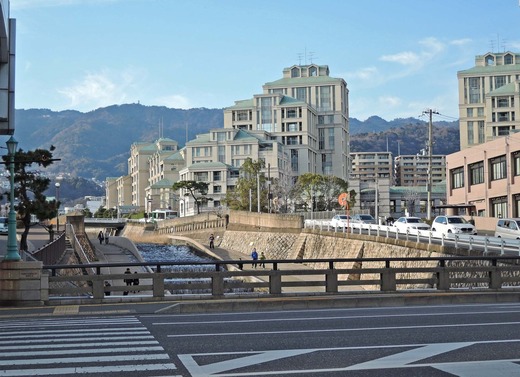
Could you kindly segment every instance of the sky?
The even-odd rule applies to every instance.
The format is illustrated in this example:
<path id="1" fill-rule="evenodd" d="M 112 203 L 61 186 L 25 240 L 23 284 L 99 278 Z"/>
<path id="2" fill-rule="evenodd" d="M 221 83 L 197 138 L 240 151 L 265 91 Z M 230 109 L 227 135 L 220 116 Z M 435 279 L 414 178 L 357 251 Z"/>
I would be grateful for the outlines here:
<path id="1" fill-rule="evenodd" d="M 475 56 L 489 52 L 520 51 L 520 0 L 183 0 L 10 0 L 10 17 L 16 19 L 16 109 L 45 108 L 55 111 L 74 110 L 85 112 L 116 104 L 137 103 L 175 108 L 223 108 L 262 93 L 262 84 L 282 78 L 283 68 L 299 64 L 328 65 L 331 76 L 345 79 L 349 92 L 350 117 L 365 120 L 374 114 L 387 120 L 421 116 L 426 109 L 433 109 L 448 121 L 458 119 L 457 72 L 474 66 Z"/>

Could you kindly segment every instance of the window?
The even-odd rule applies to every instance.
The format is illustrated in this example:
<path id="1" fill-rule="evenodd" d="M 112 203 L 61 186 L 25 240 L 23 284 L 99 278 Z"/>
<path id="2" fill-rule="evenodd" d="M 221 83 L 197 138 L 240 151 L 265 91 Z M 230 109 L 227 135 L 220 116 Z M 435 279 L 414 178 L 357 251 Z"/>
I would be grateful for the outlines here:
<path id="1" fill-rule="evenodd" d="M 478 121 L 478 143 L 481 144 L 485 142 L 485 130 L 484 121 Z"/>
<path id="2" fill-rule="evenodd" d="M 300 77 L 300 72 L 299 68 L 295 68 L 297 67 L 291 69 L 291 77 Z"/>
<path id="3" fill-rule="evenodd" d="M 473 117 L 473 108 L 467 108 L 467 117 Z"/>
<path id="4" fill-rule="evenodd" d="M 298 123 L 296 122 L 292 122 L 294 123 L 288 123 L 286 126 L 286 130 L 289 132 L 297 132 L 298 130 Z"/>
<path id="5" fill-rule="evenodd" d="M 201 181 L 203 182 L 208 181 L 208 172 L 195 172 L 194 175 L 194 180 L 199 182 Z"/>
<path id="6" fill-rule="evenodd" d="M 318 137 L 319 145 L 319 149 L 325 149 L 325 129 L 321 128 L 318 131 Z"/>
<path id="7" fill-rule="evenodd" d="M 520 152 L 515 152 L 512 157 L 513 169 L 514 174 L 515 176 L 519 176 L 520 174 Z"/>
<path id="8" fill-rule="evenodd" d="M 504 64 L 507 65 L 513 64 L 513 59 L 512 55 L 508 54 L 504 56 Z"/>
<path id="9" fill-rule="evenodd" d="M 505 197 L 498 197 L 496 198 L 492 198 L 491 201 L 491 205 L 492 217 L 502 218 L 507 217 L 508 217 L 507 206 L 507 198 Z"/>
<path id="10" fill-rule="evenodd" d="M 452 189 L 454 189 L 460 188 L 464 187 L 464 171 L 463 167 L 462 167 L 451 170 L 451 177 L 452 185 L 451 183 Z"/>
<path id="11" fill-rule="evenodd" d="M 496 76 L 495 79 L 495 89 L 497 89 L 505 85 L 506 83 L 506 76 Z"/>
<path id="12" fill-rule="evenodd" d="M 225 153 L 225 146 L 218 146 L 218 161 L 224 163 L 225 163 L 226 159 L 225 158 L 226 154 Z"/>
<path id="13" fill-rule="evenodd" d="M 213 181 L 221 181 L 221 172 L 219 171 L 214 171 L 213 174 Z"/>
<path id="14" fill-rule="evenodd" d="M 216 185 L 218 186 L 214 186 L 213 189 L 213 193 L 217 194 L 222 192 L 221 187 L 220 185 Z"/>
<path id="15" fill-rule="evenodd" d="M 297 116 L 297 109 L 295 108 L 287 108 L 286 111 L 286 118 L 296 118 Z"/>
<path id="16" fill-rule="evenodd" d="M 492 180 L 496 180 L 503 179 L 507 177 L 506 162 L 506 158 L 505 156 L 501 156 L 490 160 L 490 179 Z"/>
<path id="17" fill-rule="evenodd" d="M 482 161 L 480 162 L 469 165 L 470 175 L 470 185 L 474 185 L 484 183 L 484 165 Z"/>
<path id="18" fill-rule="evenodd" d="M 229 173 L 229 178 L 239 178 L 240 174 L 239 175 L 239 170 L 230 170 Z"/>
<path id="19" fill-rule="evenodd" d="M 317 76 L 317 68 L 313 66 L 309 68 L 309 76 Z"/>
<path id="20" fill-rule="evenodd" d="M 326 111 L 331 110 L 331 91 L 329 86 L 323 86 L 325 87 L 320 87 L 320 110 L 322 111 Z"/>
<path id="21" fill-rule="evenodd" d="M 298 136 L 288 136 L 286 139 L 286 145 L 298 145 Z"/>
<path id="22" fill-rule="evenodd" d="M 303 87 L 305 88 L 296 88 L 296 99 L 300 100 L 304 102 L 307 102 L 307 88 Z"/>
<path id="23" fill-rule="evenodd" d="M 298 150 L 294 149 L 291 149 L 290 152 L 291 169 L 296 172 L 299 170 L 298 157 Z"/>
<path id="24" fill-rule="evenodd" d="M 480 103 L 480 80 L 479 76 L 474 78 L 469 78 L 469 103 Z"/>
<path id="25" fill-rule="evenodd" d="M 497 107 L 509 107 L 509 98 L 507 97 L 498 97 L 497 100 Z"/>
<path id="26" fill-rule="evenodd" d="M 224 132 L 218 132 L 217 135 L 217 141 L 220 142 L 224 142 L 226 139 L 226 133 Z"/>
<path id="27" fill-rule="evenodd" d="M 467 124 L 467 134 L 468 144 L 470 145 L 474 144 L 474 134 L 473 123 L 475 122 L 469 121 Z"/>
<path id="28" fill-rule="evenodd" d="M 328 148 L 330 149 L 334 149 L 334 141 L 335 143 L 334 134 L 334 128 L 329 128 L 328 131 Z"/>

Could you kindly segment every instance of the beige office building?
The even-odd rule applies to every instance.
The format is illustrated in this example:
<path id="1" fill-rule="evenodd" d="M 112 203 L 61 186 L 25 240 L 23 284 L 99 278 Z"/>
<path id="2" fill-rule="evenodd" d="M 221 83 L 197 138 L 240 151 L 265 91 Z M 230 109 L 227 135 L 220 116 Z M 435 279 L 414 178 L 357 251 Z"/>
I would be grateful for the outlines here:
<path id="1" fill-rule="evenodd" d="M 252 132 L 266 132 L 284 146 L 289 157 L 291 171 L 297 176 L 304 173 L 314 173 L 326 175 L 333 175 L 346 180 L 349 176 L 350 169 L 349 148 L 349 112 L 347 83 L 342 79 L 330 77 L 328 66 L 312 65 L 297 65 L 283 69 L 283 78 L 263 85 L 263 92 L 248 100 L 236 101 L 235 105 L 224 110 L 224 128 L 242 129 Z"/>
<path id="2" fill-rule="evenodd" d="M 350 179 L 357 179 L 363 182 L 375 182 L 384 177 L 389 183 L 393 183 L 393 158 L 391 152 L 356 152 L 350 154 L 352 163 L 352 171 L 350 175 Z"/>
<path id="3" fill-rule="evenodd" d="M 459 102 L 460 142 L 461 150 L 493 140 L 510 134 L 520 129 L 520 117 L 515 116 L 520 113 L 520 54 L 511 52 L 501 52 L 475 56 L 475 67 L 458 72 Z"/>
<path id="4" fill-rule="evenodd" d="M 422 186 L 426 187 L 428 183 L 428 175 L 430 160 L 429 156 L 426 154 L 420 154 L 416 155 L 400 155 L 395 158 L 395 186 L 413 187 Z M 431 155 L 432 177 L 432 184 L 436 184 L 445 181 L 446 177 L 446 156 L 442 155 Z"/>

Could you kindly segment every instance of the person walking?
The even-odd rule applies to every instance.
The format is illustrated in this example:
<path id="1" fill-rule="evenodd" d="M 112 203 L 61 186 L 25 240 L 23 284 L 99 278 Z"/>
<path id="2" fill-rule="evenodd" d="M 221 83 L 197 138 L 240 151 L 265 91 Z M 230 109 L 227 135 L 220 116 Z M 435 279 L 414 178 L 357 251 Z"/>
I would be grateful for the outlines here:
<path id="1" fill-rule="evenodd" d="M 256 248 L 253 248 L 251 255 L 253 261 L 252 266 L 254 268 L 258 267 L 257 266 L 258 256 L 258 252 L 257 254 Z"/>
<path id="2" fill-rule="evenodd" d="M 213 234 L 211 234 L 209 238 L 209 247 L 210 249 L 214 249 L 215 248 L 214 245 L 214 240 L 215 238 Z"/>
<path id="3" fill-rule="evenodd" d="M 105 244 L 108 244 L 109 242 L 109 235 L 110 235 L 108 230 L 106 230 L 104 236 Z"/>
<path id="4" fill-rule="evenodd" d="M 265 262 L 264 262 L 266 258 L 265 254 L 263 253 L 265 252 L 261 252 L 260 259 L 259 257 L 260 261 L 260 266 L 263 268 L 265 268 Z"/>
<path id="5" fill-rule="evenodd" d="M 129 277 L 124 279 L 124 281 L 126 284 L 126 286 L 131 286 L 133 284 L 134 280 L 131 276 Z M 128 274 L 131 275 L 130 267 L 129 269 L 128 267 L 124 273 L 124 274 Z M 128 295 L 129 291 L 127 290 L 128 291 L 124 291 L 123 295 Z"/>
<path id="6" fill-rule="evenodd" d="M 97 238 L 98 238 L 98 239 L 100 243 L 100 245 L 102 244 L 104 239 L 103 233 L 104 232 L 100 231 Z"/>

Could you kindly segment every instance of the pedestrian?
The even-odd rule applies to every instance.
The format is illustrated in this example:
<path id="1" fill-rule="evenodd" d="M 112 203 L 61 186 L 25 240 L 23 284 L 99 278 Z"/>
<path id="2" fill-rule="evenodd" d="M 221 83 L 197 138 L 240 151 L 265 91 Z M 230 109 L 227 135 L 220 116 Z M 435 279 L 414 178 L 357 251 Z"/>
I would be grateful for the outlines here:
<path id="1" fill-rule="evenodd" d="M 133 278 L 125 278 L 124 281 L 126 284 L 126 286 L 131 286 L 133 284 L 134 280 Z M 124 274 L 131 274 L 130 268 L 127 268 Z M 124 291 L 123 295 L 128 295 L 129 291 Z"/>
<path id="2" fill-rule="evenodd" d="M 139 286 L 139 278 L 135 277 L 133 280 L 133 285 L 135 286 Z M 137 274 L 137 271 L 135 271 L 134 274 Z M 133 291 L 133 293 L 135 293 L 138 291 Z"/>
<path id="3" fill-rule="evenodd" d="M 215 239 L 213 234 L 211 234 L 209 238 L 209 247 L 210 249 L 214 249 L 215 248 L 214 245 L 214 239 Z"/>
<path id="4" fill-rule="evenodd" d="M 106 280 L 104 284 L 105 288 L 105 292 L 104 290 L 105 296 L 109 296 L 111 295 L 111 291 L 108 289 L 106 288 L 111 287 L 111 284 L 107 281 Z"/>
<path id="5" fill-rule="evenodd" d="M 102 244 L 104 239 L 103 233 L 104 232 L 100 231 L 97 238 L 98 238 L 98 239 L 100 243 L 101 244 Z"/>
<path id="6" fill-rule="evenodd" d="M 257 266 L 258 254 L 256 250 L 256 248 L 253 248 L 251 255 L 253 261 L 252 266 L 252 267 L 256 268 Z"/>
<path id="7" fill-rule="evenodd" d="M 109 232 L 110 231 L 106 230 L 104 236 L 105 244 L 108 244 L 109 242 Z"/>
<path id="8" fill-rule="evenodd" d="M 244 263 L 240 262 L 237 264 L 239 270 L 243 270 L 243 264 Z M 242 258 L 239 258 L 239 260 L 242 261 Z"/>
<path id="9" fill-rule="evenodd" d="M 265 252 L 261 252 L 260 259 L 259 257 L 260 261 L 260 266 L 262 266 L 262 268 L 265 268 L 265 262 L 264 262 L 266 258 L 265 254 L 263 253 Z"/>

